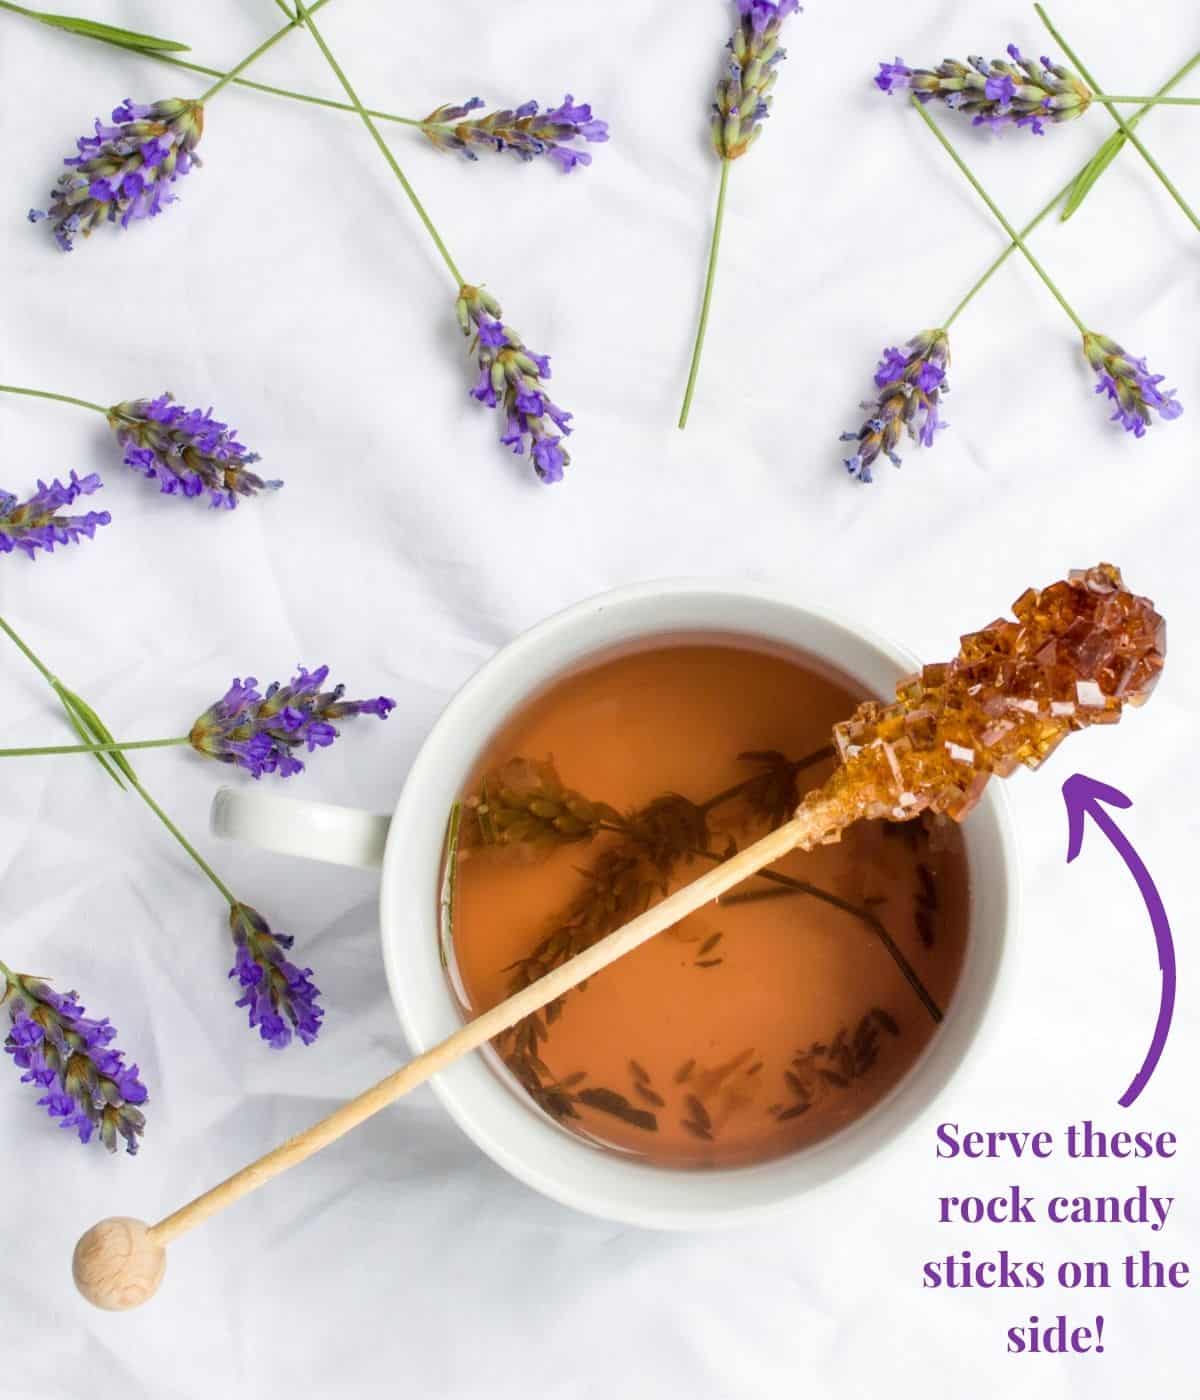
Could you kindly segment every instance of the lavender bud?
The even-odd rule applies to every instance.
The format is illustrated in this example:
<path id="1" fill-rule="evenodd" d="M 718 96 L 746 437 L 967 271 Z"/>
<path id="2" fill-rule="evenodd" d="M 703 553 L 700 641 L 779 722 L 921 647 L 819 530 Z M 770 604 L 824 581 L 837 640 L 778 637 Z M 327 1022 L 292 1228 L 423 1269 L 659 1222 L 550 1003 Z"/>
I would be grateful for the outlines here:
<path id="1" fill-rule="evenodd" d="M 778 42 L 783 19 L 800 8 L 798 0 L 736 0 L 741 22 L 728 44 L 731 54 L 727 74 L 718 84 L 712 119 L 712 137 L 715 153 L 723 159 L 730 160 L 743 156 L 759 135 L 762 121 L 769 115 L 772 91 L 777 77 L 777 66 L 787 55 Z"/>
<path id="2" fill-rule="evenodd" d="M 874 82 L 886 94 L 907 88 L 924 104 L 936 100 L 971 117 L 973 124 L 999 131 L 1007 126 L 1026 127 L 1035 135 L 1043 135 L 1046 122 L 1058 123 L 1082 116 L 1093 100 L 1092 90 L 1071 70 L 1044 57 L 1039 60 L 1026 59 L 1014 45 L 1008 45 L 1009 62 L 971 57 L 967 65 L 951 59 L 944 60 L 936 69 L 911 69 L 898 57 L 894 63 L 881 63 Z"/>
<path id="3" fill-rule="evenodd" d="M 201 161 L 193 154 L 203 132 L 203 107 L 198 103 L 174 98 L 143 106 L 128 99 L 113 111 L 111 126 L 95 121 L 95 134 L 77 139 L 78 155 L 63 160 L 68 169 L 57 181 L 47 210 L 29 210 L 30 221 L 50 220 L 57 244 L 65 252 L 72 251 L 75 236 L 88 237 L 101 222 L 119 223 L 123 229 L 136 220 L 156 216 L 176 198 L 168 187 Z"/>
<path id="4" fill-rule="evenodd" d="M 59 994 L 38 978 L 12 973 L 0 965 L 1 1001 L 8 1006 L 10 1025 L 4 1049 L 23 1072 L 20 1082 L 33 1084 L 46 1092 L 37 1101 L 62 1127 L 75 1130 L 82 1144 L 97 1136 L 111 1153 L 122 1139 L 130 1156 L 136 1154 L 146 1119 L 138 1107 L 149 1099 L 136 1065 L 126 1066 L 122 1052 L 109 1047 L 117 1034 L 107 1018 L 99 1021 L 87 1018 L 75 992 Z"/>
<path id="5" fill-rule="evenodd" d="M 228 976 L 236 979 L 243 993 L 235 1006 L 248 1008 L 250 1027 L 258 1029 L 262 1039 L 274 1049 L 286 1048 L 294 1034 L 306 1045 L 313 1043 L 318 1036 L 324 1011 L 317 1003 L 320 993 L 311 979 L 312 968 L 297 968 L 284 955 L 294 944 L 292 936 L 273 932 L 260 914 L 248 905 L 237 903 L 230 907 L 230 927 L 236 951 L 235 963 Z"/>
<path id="6" fill-rule="evenodd" d="M 88 495 L 101 488 L 102 482 L 95 473 L 81 478 L 72 470 L 69 483 L 65 484 L 56 479 L 49 484 L 39 480 L 37 490 L 25 503 L 19 503 L 15 495 L 0 490 L 0 554 L 7 554 L 19 549 L 32 559 L 39 548 L 51 553 L 56 544 L 75 543 L 82 537 L 93 538 L 96 527 L 110 524 L 111 516 L 107 511 L 89 512 L 83 515 L 66 515 L 61 512 L 81 495 Z"/>
<path id="7" fill-rule="evenodd" d="M 608 140 L 608 123 L 594 118 L 589 104 L 578 104 L 569 93 L 559 107 L 540 112 L 537 102 L 530 101 L 515 109 L 498 110 L 480 118 L 469 115 L 484 105 L 481 99 L 473 98 L 464 104 L 440 106 L 425 119 L 421 129 L 434 146 L 442 150 L 458 150 L 469 160 L 476 160 L 478 151 L 511 152 L 525 162 L 544 155 L 556 161 L 565 173 L 591 163 L 592 155 L 568 144 L 573 141 L 604 142 Z"/>
<path id="8" fill-rule="evenodd" d="M 227 693 L 200 716 L 191 730 L 190 743 L 201 754 L 243 768 L 256 778 L 276 773 L 284 779 L 305 769 L 294 751 L 330 746 L 340 733 L 332 721 L 368 714 L 386 719 L 396 702 L 384 696 L 358 701 L 343 700 L 344 685 L 321 691 L 330 671 L 326 665 L 310 672 L 302 666 L 288 685 L 271 684 L 264 695 L 258 692 L 255 678 L 235 679 Z"/>
<path id="9" fill-rule="evenodd" d="M 949 391 L 946 374 L 950 358 L 948 337 L 944 329 L 923 331 L 907 343 L 907 354 L 894 347 L 884 349 L 874 377 L 877 397 L 860 405 L 870 414 L 859 431 L 842 434 L 842 441 L 857 443 L 856 452 L 843 462 L 849 474 L 865 484 L 873 480 L 872 466 L 882 454 L 898 467 L 902 464 L 896 449 L 905 431 L 916 445 L 932 446 L 936 432 L 948 425 L 939 418 L 939 397 Z"/>
<path id="10" fill-rule="evenodd" d="M 108 422 L 124 450 L 124 464 L 159 482 L 161 493 L 193 498 L 207 494 L 213 508 L 235 509 L 239 497 L 251 497 L 263 490 L 276 490 L 284 484 L 278 480 L 264 480 L 248 468 L 261 459 L 238 441 L 236 431 L 213 418 L 210 411 L 190 410 L 176 403 L 168 392 L 158 398 L 123 402 L 108 410 Z"/>
<path id="11" fill-rule="evenodd" d="M 1183 405 L 1176 399 L 1176 390 L 1160 391 L 1159 386 L 1166 376 L 1150 374 L 1145 358 L 1132 357 L 1118 343 L 1103 335 L 1087 331 L 1083 338 L 1083 351 L 1090 365 L 1099 374 L 1095 393 L 1104 395 L 1116 405 L 1110 419 L 1138 438 L 1142 437 L 1152 422 L 1151 413 L 1157 413 L 1163 421 L 1170 421 L 1182 415 Z"/>
<path id="12" fill-rule="evenodd" d="M 460 290 L 455 312 L 466 335 L 475 334 L 473 350 L 477 355 L 479 378 L 471 393 L 479 402 L 503 412 L 506 424 L 499 441 L 520 456 L 528 449 L 535 473 L 544 484 L 559 482 L 570 459 L 561 439 L 570 433 L 571 414 L 558 407 L 548 396 L 542 382 L 550 377 L 549 359 L 528 349 L 511 327 L 502 322 L 500 304 L 481 288 L 465 284 Z M 549 428 L 552 423 L 562 436 L 558 436 Z"/>

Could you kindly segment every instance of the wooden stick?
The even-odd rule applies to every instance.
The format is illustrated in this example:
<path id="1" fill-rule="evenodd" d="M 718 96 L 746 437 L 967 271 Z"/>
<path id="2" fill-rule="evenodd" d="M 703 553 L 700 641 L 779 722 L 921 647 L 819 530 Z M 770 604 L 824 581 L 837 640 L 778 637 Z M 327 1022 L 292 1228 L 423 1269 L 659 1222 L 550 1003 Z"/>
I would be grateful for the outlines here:
<path id="1" fill-rule="evenodd" d="M 482 1014 L 351 1101 L 152 1226 L 124 1217 L 102 1221 L 83 1235 L 76 1247 L 73 1264 L 75 1283 L 84 1297 L 100 1308 L 122 1310 L 140 1305 L 157 1291 L 165 1266 L 165 1245 L 335 1141 L 442 1070 L 595 975 L 601 970 L 795 849 L 818 841 L 834 824 L 831 812 L 815 806 L 706 873 L 527 987 Z"/>

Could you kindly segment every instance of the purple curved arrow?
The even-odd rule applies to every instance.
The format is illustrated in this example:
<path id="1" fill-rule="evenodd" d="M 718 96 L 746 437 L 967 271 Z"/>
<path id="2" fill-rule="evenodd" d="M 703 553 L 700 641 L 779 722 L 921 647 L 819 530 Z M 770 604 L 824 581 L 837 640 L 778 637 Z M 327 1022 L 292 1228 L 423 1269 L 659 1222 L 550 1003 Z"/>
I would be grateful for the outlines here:
<path id="1" fill-rule="evenodd" d="M 1102 804 L 1123 809 L 1132 807 L 1132 800 L 1119 790 L 1081 774 L 1075 774 L 1064 782 L 1062 792 L 1068 815 L 1068 841 L 1067 862 L 1071 863 L 1080 853 L 1086 816 L 1090 816 L 1116 849 L 1132 874 L 1146 905 L 1155 937 L 1162 980 L 1159 1010 L 1151 1043 L 1142 1066 L 1119 1101 L 1120 1106 L 1128 1108 L 1139 1098 L 1154 1072 L 1167 1042 L 1173 1015 L 1176 991 L 1176 957 L 1168 916 L 1154 882 L 1141 858 Z"/>

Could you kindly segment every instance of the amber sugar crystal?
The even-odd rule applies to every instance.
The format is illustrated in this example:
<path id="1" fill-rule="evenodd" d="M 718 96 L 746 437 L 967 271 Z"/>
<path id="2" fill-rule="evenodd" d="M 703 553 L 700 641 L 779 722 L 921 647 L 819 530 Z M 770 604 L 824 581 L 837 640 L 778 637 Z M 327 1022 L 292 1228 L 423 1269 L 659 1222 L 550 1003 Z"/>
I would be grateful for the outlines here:
<path id="1" fill-rule="evenodd" d="M 960 819 L 977 803 L 990 776 L 1007 777 L 1021 765 L 1036 769 L 1068 734 L 1094 724 L 1117 723 L 1126 704 L 1140 706 L 1151 694 L 1165 661 L 1165 623 L 1149 600 L 1127 591 L 1118 568 L 1104 563 L 1037 591 L 1029 588 L 1014 604 L 1015 619 L 1000 619 L 962 639 L 958 656 L 951 662 L 928 666 L 898 686 L 896 703 L 864 702 L 851 719 L 835 726 L 834 736 L 842 765 L 822 788 L 808 795 L 799 811 L 829 811 L 825 840 L 836 840 L 842 827 L 861 819 L 907 820 L 929 810 Z"/>

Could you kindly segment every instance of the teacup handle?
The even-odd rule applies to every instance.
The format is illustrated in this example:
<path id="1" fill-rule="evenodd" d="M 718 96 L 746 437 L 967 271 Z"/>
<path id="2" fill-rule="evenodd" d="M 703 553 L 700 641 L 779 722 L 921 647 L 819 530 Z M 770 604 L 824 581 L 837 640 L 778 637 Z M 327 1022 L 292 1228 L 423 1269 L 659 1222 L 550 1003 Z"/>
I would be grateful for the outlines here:
<path id="1" fill-rule="evenodd" d="M 332 804 L 280 797 L 260 790 L 223 787 L 218 790 L 211 806 L 210 823 L 213 834 L 274 852 L 347 866 L 380 868 L 391 818 Z"/>

